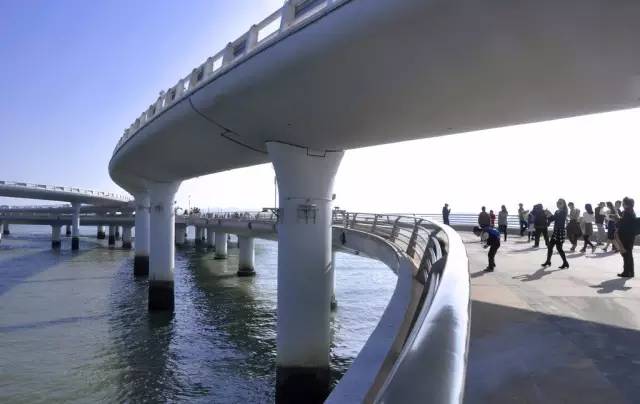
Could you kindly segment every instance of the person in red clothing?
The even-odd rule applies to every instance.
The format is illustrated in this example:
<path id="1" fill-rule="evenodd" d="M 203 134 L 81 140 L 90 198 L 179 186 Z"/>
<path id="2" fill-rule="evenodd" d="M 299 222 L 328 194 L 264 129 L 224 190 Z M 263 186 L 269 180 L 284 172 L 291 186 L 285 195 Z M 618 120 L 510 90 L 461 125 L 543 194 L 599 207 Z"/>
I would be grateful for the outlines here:
<path id="1" fill-rule="evenodd" d="M 496 216 L 493 210 L 490 210 L 489 214 L 490 220 L 490 225 L 491 227 L 495 227 L 495 224 Z"/>

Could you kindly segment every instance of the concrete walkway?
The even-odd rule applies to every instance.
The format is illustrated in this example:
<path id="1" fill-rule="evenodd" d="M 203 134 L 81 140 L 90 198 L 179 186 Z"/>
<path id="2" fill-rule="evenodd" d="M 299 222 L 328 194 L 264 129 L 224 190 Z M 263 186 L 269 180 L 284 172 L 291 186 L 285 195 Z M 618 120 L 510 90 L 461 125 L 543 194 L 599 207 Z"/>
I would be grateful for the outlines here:
<path id="1" fill-rule="evenodd" d="M 558 270 L 562 260 L 554 253 L 552 267 L 544 269 L 539 265 L 546 260 L 546 248 L 532 249 L 525 238 L 514 237 L 502 246 L 496 258 L 496 273 L 482 273 L 487 264 L 486 250 L 482 249 L 478 238 L 469 233 L 462 233 L 470 259 L 473 304 L 471 338 L 465 403 L 640 403 L 640 278 L 625 280 L 615 275 L 623 270 L 620 254 L 604 253 L 569 253 L 570 270 Z M 636 247 L 636 266 L 640 268 L 640 248 Z"/>

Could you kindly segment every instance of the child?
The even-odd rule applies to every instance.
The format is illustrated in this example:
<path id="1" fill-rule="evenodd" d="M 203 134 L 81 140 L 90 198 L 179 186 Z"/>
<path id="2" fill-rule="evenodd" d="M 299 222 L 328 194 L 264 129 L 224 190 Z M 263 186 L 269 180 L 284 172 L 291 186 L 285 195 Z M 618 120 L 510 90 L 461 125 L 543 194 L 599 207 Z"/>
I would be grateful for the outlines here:
<path id="1" fill-rule="evenodd" d="M 528 242 L 531 242 L 533 238 L 535 243 L 535 214 L 533 209 L 527 216 L 528 232 Z"/>
<path id="2" fill-rule="evenodd" d="M 493 227 L 489 227 L 481 228 L 476 226 L 473 230 L 474 234 L 482 238 L 481 240 L 486 238 L 486 244 L 482 247 L 485 248 L 490 247 L 488 254 L 488 259 L 489 263 L 488 267 L 483 271 L 488 272 L 493 272 L 495 267 L 495 256 L 500 246 L 500 232 Z"/>

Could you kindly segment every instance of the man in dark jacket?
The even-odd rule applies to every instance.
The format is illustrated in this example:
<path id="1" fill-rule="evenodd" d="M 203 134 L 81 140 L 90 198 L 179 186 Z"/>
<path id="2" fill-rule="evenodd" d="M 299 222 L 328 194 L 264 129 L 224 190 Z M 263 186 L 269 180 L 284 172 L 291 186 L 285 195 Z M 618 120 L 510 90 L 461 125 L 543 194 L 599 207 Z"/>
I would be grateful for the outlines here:
<path id="1" fill-rule="evenodd" d="M 493 272 L 495 267 L 495 256 L 497 252 L 500 247 L 500 232 L 496 229 L 492 227 L 488 226 L 483 228 L 479 227 L 474 227 L 473 232 L 482 239 L 486 237 L 485 245 L 482 247 L 485 248 L 489 247 L 488 258 L 488 266 L 483 270 L 486 272 Z"/>
<path id="2" fill-rule="evenodd" d="M 629 278 L 634 277 L 634 266 L 633 253 L 632 253 L 637 233 L 637 221 L 634 209 L 634 199 L 626 197 L 623 201 L 623 214 L 618 224 L 617 234 L 622 245 L 620 252 L 623 258 L 624 266 L 623 272 L 617 275 L 620 277 Z"/>
<path id="3" fill-rule="evenodd" d="M 482 228 L 486 227 L 490 227 L 491 222 L 490 215 L 486 212 L 486 208 L 483 206 L 480 213 L 478 217 L 478 225 Z"/>
<path id="4" fill-rule="evenodd" d="M 545 242 L 545 246 L 547 246 L 549 241 L 548 234 L 548 220 L 542 204 L 536 204 L 532 210 L 532 214 L 534 215 L 534 224 L 535 232 L 534 247 L 539 247 L 540 237 L 542 235 Z"/>
<path id="5" fill-rule="evenodd" d="M 442 209 L 442 212 L 443 222 L 445 225 L 449 225 L 449 217 L 451 209 L 449 207 L 448 203 L 445 203 Z"/>

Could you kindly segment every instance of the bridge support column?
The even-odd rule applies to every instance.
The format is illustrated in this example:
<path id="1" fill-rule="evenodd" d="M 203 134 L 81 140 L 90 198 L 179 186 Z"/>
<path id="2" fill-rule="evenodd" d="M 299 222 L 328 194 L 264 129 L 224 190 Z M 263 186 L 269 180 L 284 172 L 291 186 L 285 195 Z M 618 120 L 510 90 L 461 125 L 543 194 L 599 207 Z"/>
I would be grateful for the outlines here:
<path id="1" fill-rule="evenodd" d="M 149 292 L 149 310 L 174 310 L 174 263 L 175 249 L 174 242 L 175 222 L 174 197 L 181 183 L 174 183 L 149 183 L 149 187 L 151 207 L 150 218 L 150 243 L 151 249 L 150 253 Z"/>
<path id="2" fill-rule="evenodd" d="M 122 248 L 125 249 L 129 250 L 132 248 L 131 235 L 131 228 L 132 227 L 124 225 L 126 226 L 123 226 L 122 239 Z"/>
<path id="3" fill-rule="evenodd" d="M 52 249 L 60 249 L 61 247 L 61 225 L 52 225 Z"/>
<path id="4" fill-rule="evenodd" d="M 97 239 L 99 239 L 101 240 L 106 238 L 105 229 L 103 225 L 99 225 L 97 229 Z"/>
<path id="5" fill-rule="evenodd" d="M 79 250 L 79 237 L 80 215 L 80 211 L 81 203 L 73 203 L 72 206 L 73 210 L 72 217 L 72 245 L 71 250 Z"/>
<path id="6" fill-rule="evenodd" d="M 0 222 L 0 241 L 1 243 L 3 233 L 4 231 L 4 222 Z"/>
<path id="7" fill-rule="evenodd" d="M 65 228 L 65 235 L 67 236 L 71 236 L 72 232 L 71 231 L 71 227 L 70 225 L 66 225 Z"/>
<path id="8" fill-rule="evenodd" d="M 184 246 L 185 242 L 185 240 L 186 226 L 181 224 L 176 224 L 175 227 L 175 244 L 178 246 Z"/>
<path id="9" fill-rule="evenodd" d="M 116 224 L 115 229 L 115 238 L 116 240 L 120 240 L 121 239 L 120 226 L 117 226 Z"/>
<path id="10" fill-rule="evenodd" d="M 306 148 L 275 142 L 267 142 L 267 149 L 276 173 L 279 192 L 278 256 L 277 335 L 277 348 L 276 399 L 318 402 L 324 400 L 329 391 L 329 357 L 330 335 L 329 324 L 331 293 L 332 237 L 332 194 L 334 179 L 344 152 L 340 151 L 326 151 L 314 152 Z"/>
<path id="11" fill-rule="evenodd" d="M 255 242 L 254 238 L 248 237 L 238 236 L 238 242 L 240 251 L 239 254 L 239 265 L 237 275 L 242 277 L 253 276 L 255 275 L 254 263 L 255 253 Z"/>
<path id="12" fill-rule="evenodd" d="M 194 242 L 196 247 L 198 247 L 202 246 L 203 242 L 203 228 L 196 226 L 195 229 L 195 235 Z"/>
<path id="13" fill-rule="evenodd" d="M 115 238 L 115 226 L 111 225 L 109 225 L 108 228 L 108 245 L 110 248 L 114 248 L 116 239 Z"/>
<path id="14" fill-rule="evenodd" d="M 136 212 L 135 217 L 135 247 L 134 270 L 134 276 L 147 276 L 149 273 L 150 230 L 150 202 L 148 194 L 144 193 L 137 193 L 135 197 Z"/>
<path id="15" fill-rule="evenodd" d="M 227 259 L 227 233 L 219 232 L 215 232 L 215 259 Z"/>
<path id="16" fill-rule="evenodd" d="M 209 249 L 213 249 L 215 246 L 215 232 L 213 228 L 207 228 L 207 246 Z"/>
<path id="17" fill-rule="evenodd" d="M 2 234 L 5 235 L 10 235 L 10 232 L 9 223 L 4 222 L 4 224 L 2 230 Z"/>

